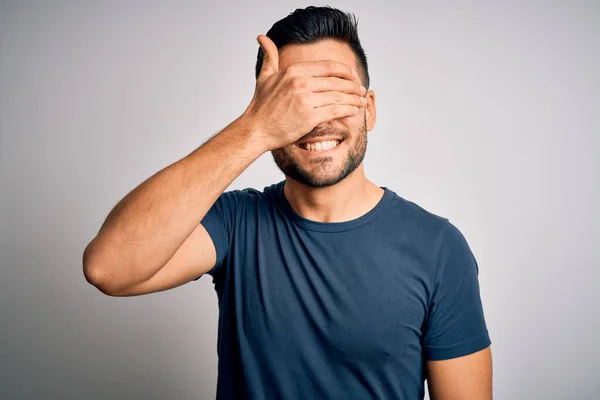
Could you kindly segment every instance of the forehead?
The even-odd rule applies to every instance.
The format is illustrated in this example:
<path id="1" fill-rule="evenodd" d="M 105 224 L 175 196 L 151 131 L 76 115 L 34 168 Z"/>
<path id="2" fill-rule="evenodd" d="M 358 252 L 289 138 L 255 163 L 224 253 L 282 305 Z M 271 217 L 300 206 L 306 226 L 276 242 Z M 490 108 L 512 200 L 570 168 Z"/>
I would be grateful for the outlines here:
<path id="1" fill-rule="evenodd" d="M 347 43 L 336 41 L 332 39 L 325 39 L 315 43 L 309 44 L 288 44 L 279 49 L 279 69 L 283 70 L 292 64 L 300 62 L 305 62 L 323 60 L 332 60 L 347 64 L 356 69 L 358 68 L 357 59 L 350 47 Z"/>

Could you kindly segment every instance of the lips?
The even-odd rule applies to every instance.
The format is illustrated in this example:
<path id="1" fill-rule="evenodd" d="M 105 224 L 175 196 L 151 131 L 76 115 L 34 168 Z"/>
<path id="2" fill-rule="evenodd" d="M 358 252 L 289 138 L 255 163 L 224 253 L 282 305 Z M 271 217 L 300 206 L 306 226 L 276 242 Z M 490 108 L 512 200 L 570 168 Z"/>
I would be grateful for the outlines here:
<path id="1" fill-rule="evenodd" d="M 315 140 L 315 139 L 296 144 L 296 146 L 305 151 L 312 153 L 316 153 L 325 152 L 337 148 L 343 140 L 335 138 L 334 139 L 326 138 L 320 138 Z"/>
<path id="2" fill-rule="evenodd" d="M 316 137 L 310 138 L 301 142 L 297 143 L 297 145 L 304 145 L 309 143 L 313 143 L 329 141 L 334 140 L 340 142 L 344 140 L 343 137 L 335 136 L 322 136 L 320 137 Z"/>

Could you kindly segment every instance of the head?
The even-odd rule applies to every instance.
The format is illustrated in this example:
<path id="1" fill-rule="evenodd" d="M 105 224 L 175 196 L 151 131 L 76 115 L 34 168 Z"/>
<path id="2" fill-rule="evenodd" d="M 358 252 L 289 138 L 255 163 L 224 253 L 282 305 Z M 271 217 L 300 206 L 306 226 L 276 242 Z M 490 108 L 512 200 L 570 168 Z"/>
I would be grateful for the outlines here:
<path id="1" fill-rule="evenodd" d="M 286 176 L 310 187 L 319 188 L 335 185 L 361 167 L 367 148 L 367 132 L 373 128 L 375 121 L 375 99 L 373 91 L 368 91 L 366 95 L 368 105 L 355 115 L 326 122 L 317 126 L 295 143 L 272 151 L 272 155 L 276 164 Z M 275 23 L 266 34 L 279 49 L 279 70 L 284 70 L 294 63 L 329 59 L 347 64 L 357 70 L 363 85 L 368 89 L 370 81 L 367 64 L 366 56 L 358 38 L 357 27 L 358 21 L 352 14 L 328 7 L 308 7 L 304 9 L 298 9 L 283 19 Z M 297 146 L 297 143 L 328 136 L 343 138 L 335 149 L 321 156 L 318 152 L 310 152 Z M 256 68 L 257 79 L 262 67 L 263 53 L 259 47 Z"/>

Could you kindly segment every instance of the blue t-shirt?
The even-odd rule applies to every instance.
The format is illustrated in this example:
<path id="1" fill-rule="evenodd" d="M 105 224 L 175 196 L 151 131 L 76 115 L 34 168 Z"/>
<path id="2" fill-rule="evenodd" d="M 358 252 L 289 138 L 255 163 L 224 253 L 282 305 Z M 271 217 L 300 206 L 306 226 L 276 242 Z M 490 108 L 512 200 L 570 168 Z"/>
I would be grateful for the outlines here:
<path id="1" fill-rule="evenodd" d="M 463 356 L 488 347 L 491 343 L 484 317 L 478 282 L 478 265 L 463 235 L 449 220 L 431 213 L 384 187 L 385 192 L 379 203 L 365 215 L 348 222 L 325 223 L 308 220 L 297 214 L 285 198 L 283 181 L 265 188 L 263 192 L 252 189 L 224 191 L 202 222 L 216 246 L 217 262 L 208 273 L 212 276 L 219 303 L 217 399 L 420 399 L 424 398 L 425 360 L 440 360 Z"/>

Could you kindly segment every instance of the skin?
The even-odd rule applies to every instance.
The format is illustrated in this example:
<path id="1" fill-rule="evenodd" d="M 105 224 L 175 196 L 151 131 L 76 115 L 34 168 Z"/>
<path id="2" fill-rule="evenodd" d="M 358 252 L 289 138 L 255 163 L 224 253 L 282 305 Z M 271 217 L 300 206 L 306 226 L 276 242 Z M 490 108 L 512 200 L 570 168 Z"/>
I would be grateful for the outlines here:
<path id="1" fill-rule="evenodd" d="M 216 250 L 207 232 L 199 222 L 223 192 L 246 168 L 267 151 L 271 151 L 277 165 L 284 170 L 290 166 L 302 174 L 286 177 L 285 195 L 296 212 L 307 219 L 323 222 L 341 222 L 355 219 L 368 212 L 381 200 L 384 190 L 366 178 L 362 161 L 366 148 L 368 132 L 373 129 L 376 119 L 375 93 L 371 90 L 359 93 L 367 100 L 359 102 L 358 87 L 350 68 L 358 70 L 355 56 L 346 44 L 328 40 L 308 45 L 287 45 L 278 53 L 274 44 L 261 35 L 257 39 L 265 51 L 267 61 L 259 77 L 254 98 L 244 114 L 186 157 L 166 167 L 143 182 L 123 198 L 111 211 L 97 234 L 85 249 L 83 256 L 83 271 L 87 281 L 108 296 L 134 296 L 166 290 L 182 285 L 206 273 L 216 262 Z M 480 400 L 492 398 L 492 376 L 491 353 L 489 348 L 470 355 L 442 361 L 427 361 L 428 383 L 432 400 Z M 319 155 L 302 150 L 295 144 L 325 135 L 335 135 L 344 139 L 336 150 Z M 306 85 L 328 87 L 333 81 L 322 77 L 340 77 L 335 92 L 324 88 L 320 94 L 297 87 L 289 78 L 303 78 Z M 317 60 L 332 60 L 346 65 L 310 64 L 289 75 L 284 74 L 289 67 Z M 349 112 L 351 105 L 358 107 L 357 111 Z"/>
<path id="2" fill-rule="evenodd" d="M 492 400 L 492 355 L 491 348 L 489 347 L 480 351 L 464 356 L 446 360 L 436 361 L 427 361 L 426 365 L 428 376 L 427 383 L 431 400 Z"/>
<path id="3" fill-rule="evenodd" d="M 166 167 L 147 179 L 130 192 L 112 209 L 97 234 L 83 252 L 83 270 L 86 280 L 108 296 L 133 296 L 165 290 L 179 286 L 207 273 L 216 263 L 216 251 L 213 242 L 201 222 L 208 211 L 223 192 L 244 170 L 263 154 L 289 145 L 301 139 L 320 125 L 349 116 L 355 116 L 366 103 L 364 96 L 367 90 L 361 87 L 357 73 L 349 65 L 330 60 L 289 64 L 287 68 L 280 68 L 278 48 L 267 36 L 259 35 L 257 39 L 265 55 L 252 100 L 243 114 L 186 157 Z"/>
<path id="4" fill-rule="evenodd" d="M 366 178 L 362 160 L 366 151 L 368 132 L 374 128 L 376 120 L 376 104 L 374 91 L 370 90 L 364 95 L 368 103 L 356 114 L 317 125 L 313 130 L 296 142 L 271 152 L 276 163 L 285 174 L 286 170 L 283 165 L 292 164 L 302 171 L 314 184 L 286 175 L 286 184 L 284 190 L 286 197 L 296 212 L 304 218 L 321 222 L 339 222 L 348 221 L 359 217 L 373 208 L 382 198 L 384 190 Z M 295 63 L 329 59 L 350 65 L 354 70 L 359 70 L 357 59 L 347 44 L 331 40 L 324 40 L 317 43 L 285 46 L 279 53 L 279 68 L 284 69 Z M 316 137 L 327 136 L 328 134 L 345 137 L 333 154 L 326 157 L 308 154 L 295 144 Z M 359 161 L 357 165 L 352 165 L 352 158 Z M 329 181 L 335 184 L 323 184 Z"/>
<path id="5" fill-rule="evenodd" d="M 375 93 L 370 89 L 366 94 L 367 104 L 358 114 L 321 124 L 299 141 L 331 134 L 345 136 L 340 149 L 333 156 L 323 157 L 316 155 L 308 155 L 294 144 L 272 151 L 276 163 L 284 173 L 290 168 L 299 169 L 303 172 L 302 176 L 294 178 L 286 175 L 285 195 L 297 213 L 308 219 L 324 222 L 338 222 L 351 220 L 359 217 L 375 206 L 383 194 L 383 190 L 365 177 L 363 159 L 366 148 L 368 131 L 374 128 L 376 120 L 376 110 Z M 432 400 L 492 400 L 492 360 L 490 347 L 466 356 L 440 361 L 426 361 L 428 389 Z M 348 45 L 331 40 L 326 40 L 314 44 L 286 46 L 279 54 L 279 68 L 285 68 L 293 63 L 329 59 L 345 63 L 358 70 L 357 60 Z M 352 165 L 350 154 L 361 160 L 358 165 Z M 354 169 L 347 175 L 349 167 Z"/>

